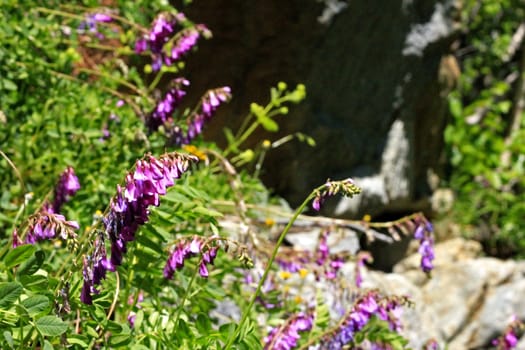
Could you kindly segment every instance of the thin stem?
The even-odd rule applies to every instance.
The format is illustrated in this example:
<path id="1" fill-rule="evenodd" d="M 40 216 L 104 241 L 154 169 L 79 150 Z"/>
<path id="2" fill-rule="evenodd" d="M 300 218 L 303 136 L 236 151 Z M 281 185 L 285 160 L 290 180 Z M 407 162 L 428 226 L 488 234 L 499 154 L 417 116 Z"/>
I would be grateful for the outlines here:
<path id="1" fill-rule="evenodd" d="M 122 79 L 111 76 L 106 73 L 86 68 L 79 68 L 79 71 L 95 75 L 113 80 L 120 84 L 121 84 L 132 90 L 141 96 L 147 99 L 151 98 L 146 94 L 146 93 L 142 91 L 134 85 Z"/>
<path id="2" fill-rule="evenodd" d="M 366 222 L 362 220 L 354 220 L 317 216 L 312 216 L 301 214 L 297 217 L 297 219 L 311 223 L 312 226 L 333 226 L 333 225 L 350 228 L 362 232 L 366 232 L 371 228 L 388 228 L 396 225 L 422 216 L 424 214 L 418 212 L 393 221 L 383 222 Z M 282 208 L 276 207 L 261 206 L 256 204 L 248 204 L 247 202 L 246 207 L 249 209 L 258 209 L 277 216 L 287 218 L 293 217 L 293 214 L 283 211 Z M 392 238 L 382 233 L 373 230 L 372 233 L 376 239 L 387 242 L 393 242 Z M 235 207 L 235 201 L 214 200 L 212 203 L 219 206 L 224 206 Z"/>
<path id="3" fill-rule="evenodd" d="M 115 96 L 123 100 L 132 107 L 135 112 L 139 118 L 142 114 L 142 111 L 140 107 L 130 98 L 123 94 L 113 89 L 104 86 L 100 86 L 99 88 L 110 93 Z M 77 82 L 82 84 L 89 85 L 84 81 L 75 77 L 59 72 L 51 70 L 50 72 L 53 74 L 57 76 L 68 80 Z"/>
<path id="4" fill-rule="evenodd" d="M 120 280 L 118 271 L 115 271 L 116 281 L 116 286 L 115 295 L 113 301 L 109 310 L 107 314 L 107 320 L 111 320 L 110 319 L 115 309 L 117 301 L 118 301 L 118 297 L 120 290 Z"/>
<path id="5" fill-rule="evenodd" d="M 57 15 L 64 17 L 67 17 L 82 20 L 86 20 L 85 16 L 81 15 L 78 15 L 67 12 L 42 7 L 38 7 L 34 9 L 35 11 Z"/>
<path id="6" fill-rule="evenodd" d="M 275 259 L 279 249 L 286 235 L 290 229 L 301 213 L 315 196 L 317 192 L 324 188 L 324 185 L 317 187 L 314 191 L 313 190 L 310 194 L 303 202 L 300 207 L 296 210 L 293 216 L 284 229 L 281 233 L 276 243 L 271 256 L 264 271 L 263 275 L 259 281 L 257 288 L 250 301 L 247 307 L 244 311 L 243 316 L 238 326 L 232 336 L 229 337 L 225 347 L 225 349 L 229 349 L 232 345 L 234 340 L 238 337 L 242 328 L 246 322 L 253 306 L 257 298 L 261 292 L 263 284 L 264 284 L 271 268 L 272 264 Z"/>
<path id="7" fill-rule="evenodd" d="M 180 305 L 178 308 L 174 323 L 174 330 L 178 329 L 177 328 L 178 321 L 179 319 L 186 300 L 187 300 L 191 287 L 199 270 L 199 266 L 200 264 L 201 263 L 197 264 L 193 274 L 190 280 L 186 289 Z"/>
<path id="8" fill-rule="evenodd" d="M 149 86 L 148 89 L 149 92 L 152 92 L 156 87 L 160 81 L 163 75 L 164 75 L 164 71 L 162 69 L 156 74 L 155 78 Z"/>
<path id="9" fill-rule="evenodd" d="M 26 187 L 22 177 L 18 169 L 17 168 L 7 155 L 1 150 L 0 151 L 0 155 L 6 160 L 9 165 L 13 170 L 21 185 L 24 194 L 27 193 Z"/>

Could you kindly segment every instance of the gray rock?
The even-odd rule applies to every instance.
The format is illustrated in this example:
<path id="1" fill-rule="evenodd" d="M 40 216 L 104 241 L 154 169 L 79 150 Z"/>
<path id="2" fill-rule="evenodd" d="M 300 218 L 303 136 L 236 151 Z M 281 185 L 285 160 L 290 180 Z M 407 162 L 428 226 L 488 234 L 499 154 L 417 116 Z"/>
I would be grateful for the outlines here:
<path id="1" fill-rule="evenodd" d="M 492 340 L 501 335 L 505 328 L 510 322 L 511 315 L 514 315 L 522 320 L 525 319 L 525 303 L 523 297 L 525 294 L 525 280 L 523 279 L 518 281 L 502 284 L 487 292 L 487 295 L 479 311 L 475 312 L 473 319 L 468 323 L 463 331 L 456 336 L 450 344 L 450 349 L 471 349 L 488 346 Z M 479 267 L 484 267 L 481 263 Z"/>
<path id="2" fill-rule="evenodd" d="M 274 139 L 300 131 L 312 136 L 317 141 L 317 147 L 311 148 L 301 143 L 292 142 L 267 155 L 263 180 L 296 207 L 311 190 L 329 178 L 355 177 L 364 192 L 354 201 L 328 202 L 325 211 L 347 217 L 366 214 L 376 215 L 388 211 L 404 212 L 431 208 L 429 201 L 432 190 L 428 174 L 442 174 L 442 165 L 439 160 L 443 147 L 442 133 L 445 123 L 446 95 L 456 80 L 457 75 L 442 72 L 452 72 L 443 64 L 455 60 L 448 54 L 458 28 L 457 0 L 439 0 L 419 1 L 397 0 L 382 2 L 380 9 L 376 3 L 363 0 L 341 1 L 294 0 L 284 1 L 272 0 L 250 3 L 240 0 L 220 0 L 211 2 L 196 2 L 186 10 L 189 17 L 210 27 L 214 35 L 214 39 L 199 44 L 199 51 L 188 59 L 186 75 L 193 84 L 187 100 L 196 101 L 207 88 L 225 85 L 232 86 L 234 98 L 229 105 L 223 107 L 208 129 L 206 138 L 223 140 L 223 125 L 235 129 L 242 121 L 251 101 L 262 103 L 268 100 L 268 89 L 279 81 L 306 84 L 308 99 L 299 106 L 291 108 L 289 115 L 278 120 L 281 127 L 278 135 L 258 132 L 248 145 L 256 145 L 262 138 Z M 325 24 L 319 23 L 319 17 L 326 19 Z"/>

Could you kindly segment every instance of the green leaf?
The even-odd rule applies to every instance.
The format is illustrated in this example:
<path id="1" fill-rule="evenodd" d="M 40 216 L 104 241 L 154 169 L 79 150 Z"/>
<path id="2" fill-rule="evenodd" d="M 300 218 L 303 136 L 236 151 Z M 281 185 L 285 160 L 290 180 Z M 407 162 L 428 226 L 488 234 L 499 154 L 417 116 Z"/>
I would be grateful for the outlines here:
<path id="1" fill-rule="evenodd" d="M 48 308 L 49 304 L 49 300 L 46 296 L 40 295 L 34 295 L 22 301 L 21 304 L 26 310 L 29 314 L 31 316 L 33 316 L 38 314 L 44 311 Z"/>
<path id="2" fill-rule="evenodd" d="M 44 343 L 43 350 L 54 350 L 54 348 L 52 344 L 47 340 L 44 340 Z"/>
<path id="3" fill-rule="evenodd" d="M 211 328 L 211 323 L 208 315 L 200 314 L 197 317 L 196 325 L 197 329 L 201 334 L 208 334 Z"/>
<path id="4" fill-rule="evenodd" d="M 217 211 L 200 206 L 196 206 L 196 207 L 192 209 L 193 212 L 199 214 L 212 217 L 222 217 L 223 215 L 223 214 Z"/>
<path id="5" fill-rule="evenodd" d="M 109 344 L 112 346 L 118 347 L 123 346 L 129 344 L 132 339 L 130 335 L 128 334 L 118 334 L 120 335 L 115 335 L 111 336 L 109 340 Z"/>
<path id="6" fill-rule="evenodd" d="M 35 245 L 28 244 L 24 244 L 13 249 L 8 252 L 4 259 L 4 263 L 7 269 L 9 269 L 25 261 L 32 256 L 36 249 Z"/>
<path id="7" fill-rule="evenodd" d="M 14 348 L 14 343 L 13 338 L 11 332 L 7 331 L 4 331 L 3 334 L 5 340 L 9 346 L 10 348 Z"/>
<path id="8" fill-rule="evenodd" d="M 12 81 L 8 79 L 4 78 L 2 81 L 3 88 L 7 90 L 14 91 L 18 90 L 17 89 L 17 85 Z"/>
<path id="9" fill-rule="evenodd" d="M 73 335 L 67 338 L 67 343 L 73 345 L 79 345 L 80 347 L 85 349 L 88 348 L 88 342 L 87 337 L 82 337 L 78 335 Z"/>
<path id="10" fill-rule="evenodd" d="M 31 275 L 35 273 L 42 265 L 45 259 L 45 255 L 44 252 L 39 250 L 40 251 L 35 251 L 33 255 L 21 265 L 17 271 L 17 275 L 20 276 L 27 275 Z"/>
<path id="11" fill-rule="evenodd" d="M 62 334 L 66 332 L 68 328 L 68 324 L 58 318 L 54 316 L 44 316 L 36 321 L 35 325 L 37 329 L 42 335 L 47 336 L 57 336 Z"/>
<path id="12" fill-rule="evenodd" d="M 39 274 L 35 275 L 23 275 L 20 277 L 20 281 L 23 285 L 26 288 L 32 291 L 42 291 L 47 290 L 49 282 L 47 277 Z"/>
<path id="13" fill-rule="evenodd" d="M 7 310 L 18 298 L 21 294 L 23 290 L 23 286 L 16 282 L 9 282 L 7 283 L 0 283 L 0 309 Z"/>

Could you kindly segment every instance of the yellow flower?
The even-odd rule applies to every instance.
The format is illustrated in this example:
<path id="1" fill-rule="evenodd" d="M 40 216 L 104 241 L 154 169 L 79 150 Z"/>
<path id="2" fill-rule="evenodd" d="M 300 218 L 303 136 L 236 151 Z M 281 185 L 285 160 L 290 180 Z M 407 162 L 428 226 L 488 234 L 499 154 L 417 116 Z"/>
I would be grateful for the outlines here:
<path id="1" fill-rule="evenodd" d="M 304 279 L 308 274 L 309 273 L 308 270 L 307 270 L 303 268 L 298 271 L 300 276 L 300 277 Z"/>
<path id="2" fill-rule="evenodd" d="M 184 144 L 183 149 L 192 154 L 196 156 L 201 160 L 203 161 L 207 160 L 207 158 L 206 154 L 193 145 L 185 145 Z"/>
<path id="3" fill-rule="evenodd" d="M 270 218 L 266 218 L 265 221 L 265 225 L 269 227 L 272 227 L 275 223 L 275 221 L 274 220 Z"/>
<path id="4" fill-rule="evenodd" d="M 362 220 L 366 222 L 370 222 L 371 220 L 371 216 L 368 214 L 366 214 L 364 215 Z"/>
<path id="5" fill-rule="evenodd" d="M 287 271 L 280 271 L 279 274 L 280 277 L 285 280 L 291 277 L 291 273 Z"/>
<path id="6" fill-rule="evenodd" d="M 262 147 L 265 149 L 269 149 L 271 146 L 271 142 L 268 140 L 264 140 L 262 144 Z"/>
<path id="7" fill-rule="evenodd" d="M 303 300 L 304 299 L 300 296 L 298 295 L 294 297 L 294 299 L 295 303 L 300 304 Z"/>

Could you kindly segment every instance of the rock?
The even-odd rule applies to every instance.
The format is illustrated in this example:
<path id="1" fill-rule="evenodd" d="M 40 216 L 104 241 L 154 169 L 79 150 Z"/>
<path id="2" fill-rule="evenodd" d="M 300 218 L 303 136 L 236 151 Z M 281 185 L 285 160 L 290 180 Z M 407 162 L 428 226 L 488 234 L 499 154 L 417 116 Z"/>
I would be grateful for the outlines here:
<path id="1" fill-rule="evenodd" d="M 207 24 L 214 33 L 213 40 L 200 43 L 198 51 L 187 60 L 186 76 L 193 83 L 187 99 L 196 100 L 209 87 L 231 85 L 234 98 L 228 106 L 223 107 L 208 129 L 206 138 L 224 141 L 222 129 L 225 125 L 234 129 L 239 126 L 252 101 L 263 103 L 268 100 L 268 89 L 279 81 L 306 84 L 308 99 L 300 106 L 291 108 L 289 116 L 277 120 L 281 126 L 278 135 L 260 132 L 248 143 L 253 146 L 263 138 L 274 140 L 299 131 L 312 136 L 318 145 L 313 149 L 301 143 L 292 142 L 267 155 L 263 180 L 296 207 L 311 190 L 329 178 L 354 177 L 364 192 L 353 201 L 342 200 L 326 206 L 326 211 L 346 217 L 368 213 L 374 216 L 384 212 L 406 212 L 429 209 L 433 187 L 431 179 L 442 173 L 442 165 L 439 161 L 443 147 L 442 134 L 447 106 L 444 98 L 458 77 L 453 74 L 443 78 L 443 72 L 454 71 L 444 66 L 454 66 L 450 48 L 459 27 L 458 0 L 436 0 L 422 1 L 394 0 L 385 2 L 380 11 L 373 2 L 358 0 L 345 2 L 333 0 L 317 1 L 311 0 L 269 1 L 248 4 L 242 0 L 220 0 L 211 2 L 195 2 L 184 11 L 195 21 Z"/>
<path id="2" fill-rule="evenodd" d="M 510 323 L 512 314 L 522 320 L 525 320 L 525 304 L 522 299 L 525 294 L 525 279 L 511 282 L 500 285 L 489 292 L 482 306 L 465 328 L 450 344 L 450 349 L 472 349 L 489 346 L 492 340 L 501 335 L 506 326 Z M 524 349 L 525 347 L 518 347 L 516 349 Z"/>

